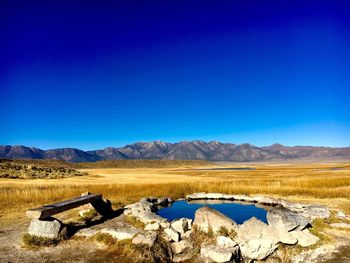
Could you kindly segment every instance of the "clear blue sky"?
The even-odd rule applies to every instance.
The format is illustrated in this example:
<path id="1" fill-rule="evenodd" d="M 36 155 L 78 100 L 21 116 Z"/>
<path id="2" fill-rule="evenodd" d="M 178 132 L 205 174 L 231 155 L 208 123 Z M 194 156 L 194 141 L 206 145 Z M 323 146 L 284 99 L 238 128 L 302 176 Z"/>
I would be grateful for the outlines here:
<path id="1" fill-rule="evenodd" d="M 6 1 L 0 1 L 0 113 L 0 144 L 19 144 L 41 148 L 72 147 L 91 149 L 122 145 L 138 141 L 162 140 L 171 142 L 197 139 L 241 143 L 247 142 L 258 145 L 267 145 L 277 142 L 288 145 L 313 145 L 350 146 L 350 1 L 325 0 L 321 1 L 307 0 L 264 1 L 258 0 L 224 1 L 187 0 L 165 1 Z"/>

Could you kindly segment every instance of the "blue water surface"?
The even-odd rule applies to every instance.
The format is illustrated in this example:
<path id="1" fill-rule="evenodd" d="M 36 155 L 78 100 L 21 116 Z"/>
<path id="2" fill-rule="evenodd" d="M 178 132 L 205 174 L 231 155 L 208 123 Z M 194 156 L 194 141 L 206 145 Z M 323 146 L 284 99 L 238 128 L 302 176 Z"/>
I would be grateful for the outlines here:
<path id="1" fill-rule="evenodd" d="M 204 204 L 196 203 L 190 203 L 184 200 L 174 202 L 171 207 L 168 207 L 159 209 L 158 214 L 162 217 L 172 220 L 184 217 L 194 219 L 195 211 L 201 207 L 205 205 L 217 210 L 222 213 L 234 220 L 236 223 L 241 224 L 245 221 L 251 219 L 249 218 L 255 217 L 263 222 L 267 223 L 266 214 L 267 216 L 267 212 L 264 208 L 257 207 L 253 204 L 249 204 L 235 203 L 236 202 L 228 203 L 210 204 L 202 203 Z"/>

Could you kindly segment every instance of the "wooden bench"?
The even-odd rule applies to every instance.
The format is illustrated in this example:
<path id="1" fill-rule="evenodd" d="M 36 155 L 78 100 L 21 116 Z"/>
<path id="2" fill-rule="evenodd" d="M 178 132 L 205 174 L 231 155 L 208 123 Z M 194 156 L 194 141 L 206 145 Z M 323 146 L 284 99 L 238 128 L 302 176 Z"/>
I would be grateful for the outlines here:
<path id="1" fill-rule="evenodd" d="M 94 207 L 97 212 L 104 216 L 109 214 L 112 210 L 110 203 L 104 201 L 101 194 L 88 194 L 79 197 L 67 200 L 60 202 L 47 205 L 28 210 L 26 213 L 27 217 L 34 219 L 45 219 L 51 216 L 89 203 Z"/>

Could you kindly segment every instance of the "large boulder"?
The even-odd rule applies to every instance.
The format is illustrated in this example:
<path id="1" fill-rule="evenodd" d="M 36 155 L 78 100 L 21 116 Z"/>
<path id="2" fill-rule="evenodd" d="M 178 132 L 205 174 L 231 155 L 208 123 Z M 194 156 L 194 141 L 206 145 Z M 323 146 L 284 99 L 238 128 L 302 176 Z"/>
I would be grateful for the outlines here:
<path id="1" fill-rule="evenodd" d="M 197 227 L 198 229 L 207 233 L 208 233 L 210 229 L 215 233 L 216 233 L 221 230 L 220 229 L 224 228 L 228 230 L 229 231 L 234 230 L 234 232 L 237 228 L 237 224 L 234 221 L 218 211 L 214 209 L 207 206 L 204 206 L 200 208 L 195 212 L 195 217 L 193 225 Z"/>
<path id="2" fill-rule="evenodd" d="M 286 208 L 280 207 L 276 208 L 274 208 L 270 210 L 267 214 L 267 220 L 269 224 L 270 225 L 278 229 L 289 231 L 296 230 L 302 230 L 306 228 L 310 223 L 309 219 L 301 215 Z"/>
<path id="3" fill-rule="evenodd" d="M 307 247 L 316 244 L 319 240 L 320 239 L 316 236 L 310 233 L 308 229 L 304 229 L 303 231 L 294 231 L 290 233 L 298 240 L 298 245 L 302 246 L 303 247 Z"/>
<path id="4" fill-rule="evenodd" d="M 48 218 L 44 220 L 34 219 L 33 219 L 30 224 L 28 231 L 28 234 L 40 237 L 55 239 L 59 237 L 60 232 L 62 228 L 62 223 L 58 220 L 54 218 Z"/>
<path id="5" fill-rule="evenodd" d="M 219 263 L 228 262 L 239 262 L 239 247 L 237 246 L 228 248 L 212 245 L 206 245 L 201 247 L 200 253 L 203 258 L 209 259 L 214 262 L 221 262 Z"/>
<path id="6" fill-rule="evenodd" d="M 263 259 L 267 257 L 273 252 L 277 249 L 279 243 L 292 244 L 297 243 L 297 239 L 293 237 L 290 233 L 284 230 L 279 230 L 253 217 L 249 220 L 245 221 L 243 224 L 238 226 L 237 233 L 235 240 L 239 245 L 241 249 L 241 253 L 243 257 L 248 259 L 255 260 L 259 260 Z"/>
<path id="7" fill-rule="evenodd" d="M 151 247 L 153 246 L 157 238 L 157 233 L 153 231 L 148 231 L 144 233 L 141 233 L 136 236 L 132 239 L 132 243 L 137 245 L 138 244 L 145 245 Z"/>

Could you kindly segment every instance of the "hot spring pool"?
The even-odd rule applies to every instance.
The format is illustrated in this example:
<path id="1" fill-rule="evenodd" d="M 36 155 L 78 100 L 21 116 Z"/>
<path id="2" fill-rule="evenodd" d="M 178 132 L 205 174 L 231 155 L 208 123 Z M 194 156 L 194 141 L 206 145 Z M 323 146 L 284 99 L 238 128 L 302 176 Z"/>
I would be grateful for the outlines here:
<path id="1" fill-rule="evenodd" d="M 236 223 L 241 224 L 245 221 L 251 219 L 249 218 L 255 217 L 263 222 L 267 223 L 266 215 L 267 215 L 268 208 L 263 206 L 258 206 L 254 204 L 244 203 L 240 202 L 215 200 L 198 200 L 190 202 L 183 200 L 180 201 L 175 201 L 171 206 L 164 208 L 159 209 L 157 213 L 158 215 L 171 221 L 172 220 L 182 218 L 189 218 L 194 219 L 195 211 L 201 207 L 206 205 L 212 208 L 217 210 L 234 220 Z"/>

